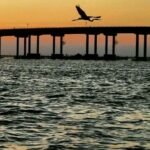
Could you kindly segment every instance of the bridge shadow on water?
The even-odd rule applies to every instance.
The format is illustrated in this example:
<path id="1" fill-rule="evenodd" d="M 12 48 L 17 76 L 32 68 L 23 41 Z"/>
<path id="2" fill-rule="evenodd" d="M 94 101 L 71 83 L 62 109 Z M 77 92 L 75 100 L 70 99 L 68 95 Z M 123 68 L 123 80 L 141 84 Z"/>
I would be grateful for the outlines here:
<path id="1" fill-rule="evenodd" d="M 65 55 L 57 54 L 49 56 L 42 56 L 39 54 L 32 54 L 25 56 L 18 56 L 20 57 L 12 56 L 10 57 L 14 57 L 16 59 L 49 59 L 56 60 L 54 59 L 67 60 L 98 60 L 96 61 L 100 60 L 113 61 L 122 60 L 126 60 L 141 61 L 150 61 L 150 57 L 145 58 L 141 57 L 136 58 L 134 57 L 123 56 L 109 55 L 100 56 L 92 54 L 86 55 L 77 54 L 75 55 Z M 1 58 L 6 57 L 8 56 L 1 56 Z"/>

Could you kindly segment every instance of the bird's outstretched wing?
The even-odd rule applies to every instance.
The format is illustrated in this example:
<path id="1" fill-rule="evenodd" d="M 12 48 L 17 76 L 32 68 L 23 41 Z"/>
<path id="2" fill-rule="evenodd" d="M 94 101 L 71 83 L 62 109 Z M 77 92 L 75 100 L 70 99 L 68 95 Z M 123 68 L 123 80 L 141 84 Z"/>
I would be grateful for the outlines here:
<path id="1" fill-rule="evenodd" d="M 89 16 L 87 17 L 94 18 L 100 19 L 102 17 L 100 16 Z"/>
<path id="2" fill-rule="evenodd" d="M 102 17 L 100 16 L 93 16 L 93 18 L 101 19 L 100 18 Z"/>
<path id="3" fill-rule="evenodd" d="M 83 18 L 87 17 L 86 13 L 79 7 L 81 6 L 76 6 L 76 8 L 80 16 Z"/>

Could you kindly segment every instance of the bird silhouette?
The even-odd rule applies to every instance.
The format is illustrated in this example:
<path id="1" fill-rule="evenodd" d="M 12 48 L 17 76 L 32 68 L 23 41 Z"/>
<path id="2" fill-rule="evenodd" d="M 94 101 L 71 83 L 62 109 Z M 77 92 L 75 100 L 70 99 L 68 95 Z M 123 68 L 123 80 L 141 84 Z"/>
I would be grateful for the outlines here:
<path id="1" fill-rule="evenodd" d="M 76 8 L 80 16 L 80 18 L 72 20 L 73 21 L 82 20 L 86 20 L 92 22 L 95 20 L 100 20 L 101 16 L 87 16 L 87 14 L 81 9 L 79 5 L 76 5 Z"/>

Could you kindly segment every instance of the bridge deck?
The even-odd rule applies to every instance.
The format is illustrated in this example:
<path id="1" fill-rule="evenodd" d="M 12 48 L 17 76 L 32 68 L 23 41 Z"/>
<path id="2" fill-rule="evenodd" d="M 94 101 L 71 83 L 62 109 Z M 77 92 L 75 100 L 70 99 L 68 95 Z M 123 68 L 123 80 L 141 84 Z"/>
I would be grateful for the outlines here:
<path id="1" fill-rule="evenodd" d="M 123 27 L 119 26 L 121 27 L 58 27 L 52 28 L 54 27 L 46 28 L 23 28 L 5 29 L 0 29 L 0 36 L 20 36 L 37 35 L 46 35 L 48 34 L 55 35 L 74 34 L 104 34 L 109 35 L 125 33 L 128 34 L 128 33 L 132 34 L 150 34 L 150 26 L 133 26 Z"/>
<path id="2" fill-rule="evenodd" d="M 98 58 L 97 35 L 100 34 L 104 34 L 105 38 L 105 49 L 104 58 L 107 59 L 116 59 L 117 57 L 115 49 L 116 42 L 115 38 L 117 34 L 136 34 L 135 39 L 136 47 L 135 56 L 136 60 L 139 60 L 139 50 L 140 40 L 139 36 L 141 33 L 144 37 L 143 50 L 143 59 L 147 61 L 147 39 L 149 33 L 150 35 L 150 26 L 140 27 L 133 26 L 127 27 L 106 27 L 102 26 L 104 27 L 70 27 L 40 28 L 28 28 L 8 29 L 0 29 L 0 56 L 1 54 L 1 37 L 4 36 L 15 36 L 16 38 L 16 58 L 20 58 L 19 49 L 20 49 L 19 44 L 19 38 L 22 37 L 24 38 L 24 58 L 40 58 L 40 47 L 39 49 L 40 41 L 39 36 L 42 35 L 52 35 L 53 39 L 52 46 L 53 53 L 52 51 L 52 58 L 64 58 L 63 49 L 63 36 L 66 34 L 86 34 L 86 51 L 85 58 L 88 59 L 96 59 Z M 37 36 L 37 48 L 36 46 L 37 51 L 36 54 L 32 54 L 31 49 L 31 42 L 32 44 L 31 36 L 33 35 Z M 92 55 L 89 54 L 89 43 L 90 45 L 89 38 L 89 34 L 94 35 L 94 54 Z M 55 36 L 59 36 L 60 40 L 60 54 L 56 54 L 56 43 Z M 112 53 L 110 54 L 108 53 L 109 37 L 110 36 L 112 36 Z M 28 52 L 27 49 L 27 45 L 28 47 Z M 28 39 L 28 44 L 27 42 Z"/>

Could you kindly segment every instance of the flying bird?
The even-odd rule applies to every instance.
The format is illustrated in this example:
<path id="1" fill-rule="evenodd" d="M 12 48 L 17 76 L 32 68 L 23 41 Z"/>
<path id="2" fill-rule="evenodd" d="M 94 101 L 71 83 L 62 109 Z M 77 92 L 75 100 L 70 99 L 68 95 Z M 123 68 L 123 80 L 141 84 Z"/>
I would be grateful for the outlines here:
<path id="1" fill-rule="evenodd" d="M 93 22 L 95 20 L 100 20 L 101 16 L 87 16 L 87 14 L 79 7 L 81 6 L 76 5 L 76 8 L 80 16 L 80 18 L 72 20 L 72 21 L 83 20 L 87 20 L 91 22 Z"/>

